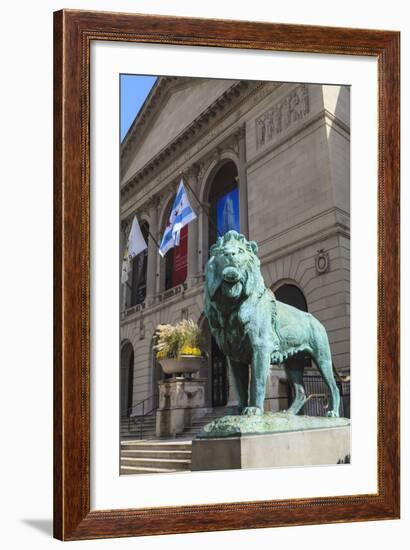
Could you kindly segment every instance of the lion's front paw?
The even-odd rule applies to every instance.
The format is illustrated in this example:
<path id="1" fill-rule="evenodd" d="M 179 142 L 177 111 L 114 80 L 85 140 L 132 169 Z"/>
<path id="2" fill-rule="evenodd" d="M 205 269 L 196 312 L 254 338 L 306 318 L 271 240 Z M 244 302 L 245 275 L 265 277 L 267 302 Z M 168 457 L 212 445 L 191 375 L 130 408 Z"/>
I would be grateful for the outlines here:
<path id="1" fill-rule="evenodd" d="M 262 415 L 263 413 L 263 411 L 258 407 L 245 407 L 242 412 L 242 415 L 252 416 L 257 415 Z"/>
<path id="2" fill-rule="evenodd" d="M 331 417 L 334 418 L 339 417 L 339 415 L 336 411 L 332 410 L 334 411 L 328 411 L 327 416 L 327 417 Z"/>

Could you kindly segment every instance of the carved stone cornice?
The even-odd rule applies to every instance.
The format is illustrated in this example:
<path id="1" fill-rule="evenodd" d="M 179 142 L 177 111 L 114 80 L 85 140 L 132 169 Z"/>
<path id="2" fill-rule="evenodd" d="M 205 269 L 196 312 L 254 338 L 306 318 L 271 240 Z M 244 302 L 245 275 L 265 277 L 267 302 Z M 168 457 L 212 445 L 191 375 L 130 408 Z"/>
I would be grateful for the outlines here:
<path id="1" fill-rule="evenodd" d="M 144 177 L 139 180 L 138 185 L 134 182 L 132 190 L 135 195 L 131 195 L 128 191 L 125 196 L 123 185 L 121 202 L 124 206 L 124 214 L 135 211 L 133 196 L 137 199 L 135 204 L 145 203 L 147 194 L 154 193 L 159 196 L 161 205 L 169 198 L 172 184 L 175 192 L 184 171 L 188 174 L 192 170 L 197 170 L 197 177 L 201 183 L 213 161 L 212 157 L 215 153 L 215 147 L 219 147 L 222 156 L 230 150 L 239 159 L 239 138 L 245 131 L 246 126 L 244 122 L 236 125 L 232 120 L 233 114 L 236 121 L 283 84 L 260 81 L 248 83 L 249 87 L 245 90 L 240 91 L 238 101 L 233 103 L 229 110 L 224 112 L 220 119 L 216 119 L 212 126 L 198 136 L 196 140 L 190 144 L 186 151 L 179 155 L 174 157 L 164 165 L 159 166 L 156 174 Z M 199 156 L 203 149 L 208 149 L 204 156 Z M 150 190 L 144 191 L 144 185 L 150 185 Z M 141 169 L 130 181 L 135 179 L 142 171 Z M 209 149 L 210 143 L 214 144 L 213 148 Z"/>
<path id="2" fill-rule="evenodd" d="M 247 124 L 243 123 L 241 124 L 240 124 L 234 133 L 234 135 L 237 141 L 239 142 L 239 140 L 245 138 L 246 132 L 246 125 Z"/>
<path id="3" fill-rule="evenodd" d="M 212 104 L 206 109 L 185 129 L 151 159 L 135 174 L 121 186 L 121 195 L 125 195 L 138 186 L 138 188 L 147 177 L 152 178 L 158 173 L 167 165 L 171 163 L 175 155 L 179 155 L 191 147 L 192 140 L 205 133 L 211 119 L 217 119 L 222 118 L 229 112 L 237 105 L 233 100 L 242 96 L 246 90 L 252 91 L 262 83 L 257 82 L 237 81 L 229 88 Z"/>
<path id="4" fill-rule="evenodd" d="M 122 218 L 121 223 L 121 228 L 125 227 L 125 232 L 129 228 L 132 222 L 133 217 L 137 215 L 137 219 L 141 222 L 141 219 L 144 215 L 150 218 L 150 211 L 152 207 L 158 207 L 161 202 L 161 198 L 160 194 L 155 194 L 147 199 L 143 204 L 132 210 L 126 217 Z"/>
<path id="5" fill-rule="evenodd" d="M 158 208 L 158 207 L 160 203 L 160 196 L 157 194 L 152 196 L 144 203 L 143 207 L 146 211 L 150 211 L 152 207 L 153 208 Z"/>

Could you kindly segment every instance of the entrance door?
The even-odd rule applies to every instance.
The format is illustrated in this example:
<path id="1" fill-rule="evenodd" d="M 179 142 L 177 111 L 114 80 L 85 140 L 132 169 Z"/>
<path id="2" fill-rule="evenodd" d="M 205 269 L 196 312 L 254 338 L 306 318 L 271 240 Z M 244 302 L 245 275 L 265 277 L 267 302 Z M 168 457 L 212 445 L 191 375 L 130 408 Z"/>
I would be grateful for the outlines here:
<path id="1" fill-rule="evenodd" d="M 121 362 L 120 385 L 120 397 L 121 417 L 129 416 L 133 403 L 133 393 L 134 371 L 134 351 L 130 342 L 126 342 L 121 350 Z"/>
<path id="2" fill-rule="evenodd" d="M 212 359 L 212 404 L 214 407 L 227 405 L 228 400 L 229 391 L 228 378 L 228 372 L 226 359 L 213 338 L 212 339 L 211 353 Z"/>

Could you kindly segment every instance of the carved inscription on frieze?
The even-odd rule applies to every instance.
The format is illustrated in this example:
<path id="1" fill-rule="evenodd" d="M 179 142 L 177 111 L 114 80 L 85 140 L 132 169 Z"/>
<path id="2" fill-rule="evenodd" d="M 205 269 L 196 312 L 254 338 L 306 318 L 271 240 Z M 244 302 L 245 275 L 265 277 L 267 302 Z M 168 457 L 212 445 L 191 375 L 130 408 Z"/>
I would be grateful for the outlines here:
<path id="1" fill-rule="evenodd" d="M 303 84 L 294 89 L 291 93 L 275 105 L 262 115 L 256 119 L 256 147 L 259 148 L 271 141 L 277 135 L 281 133 L 294 123 L 306 116 L 309 112 L 309 98 L 307 85 Z"/>

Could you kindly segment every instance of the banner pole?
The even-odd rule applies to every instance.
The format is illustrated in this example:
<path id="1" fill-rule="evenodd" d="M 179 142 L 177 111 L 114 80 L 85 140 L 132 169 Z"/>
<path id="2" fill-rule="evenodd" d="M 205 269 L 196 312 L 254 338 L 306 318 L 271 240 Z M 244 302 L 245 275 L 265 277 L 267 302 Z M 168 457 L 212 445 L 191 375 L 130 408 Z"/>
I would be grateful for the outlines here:
<path id="1" fill-rule="evenodd" d="M 216 231 L 217 236 L 221 237 L 222 236 L 219 231 L 217 226 L 211 217 L 208 210 L 202 203 L 187 181 L 183 182 L 185 183 L 199 205 L 202 210 L 206 215 L 208 218 L 208 220 Z"/>

